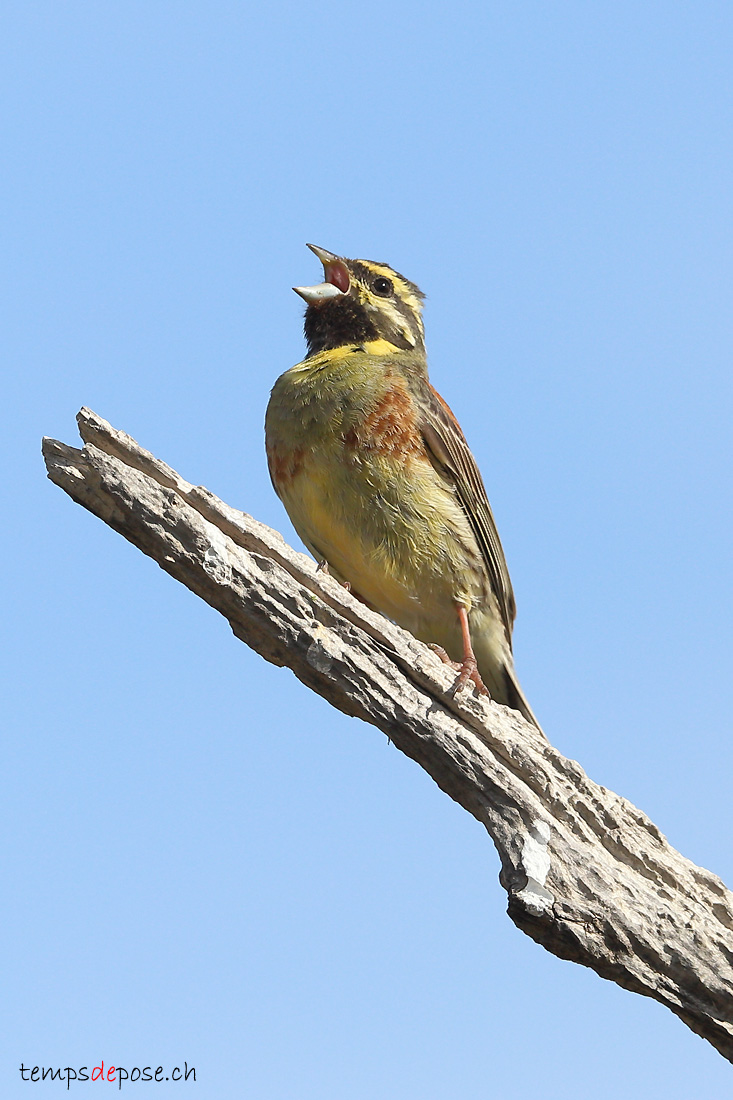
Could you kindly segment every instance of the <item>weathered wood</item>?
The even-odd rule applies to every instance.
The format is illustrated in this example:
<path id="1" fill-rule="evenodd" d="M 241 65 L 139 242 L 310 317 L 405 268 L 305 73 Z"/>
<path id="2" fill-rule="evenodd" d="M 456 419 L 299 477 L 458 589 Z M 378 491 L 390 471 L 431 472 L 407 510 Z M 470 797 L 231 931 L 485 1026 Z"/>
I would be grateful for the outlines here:
<path id="1" fill-rule="evenodd" d="M 438 785 L 486 826 L 501 859 L 500 881 L 509 895 L 508 913 L 517 926 L 555 955 L 583 964 L 624 987 L 659 1000 L 733 1062 L 733 896 L 716 876 L 698 867 L 671 848 L 654 824 L 628 801 L 589 780 L 577 762 L 564 758 L 519 714 L 467 691 L 453 699 L 448 692 L 454 676 L 424 644 L 360 603 L 305 556 L 291 549 L 279 534 L 223 503 L 205 488 L 195 486 L 85 408 L 77 417 L 84 446 L 81 451 L 47 438 L 42 444 L 49 477 L 74 499 L 110 525 L 228 619 L 234 633 L 269 661 L 290 667 L 301 680 L 339 709 L 376 725 L 431 775 Z"/>

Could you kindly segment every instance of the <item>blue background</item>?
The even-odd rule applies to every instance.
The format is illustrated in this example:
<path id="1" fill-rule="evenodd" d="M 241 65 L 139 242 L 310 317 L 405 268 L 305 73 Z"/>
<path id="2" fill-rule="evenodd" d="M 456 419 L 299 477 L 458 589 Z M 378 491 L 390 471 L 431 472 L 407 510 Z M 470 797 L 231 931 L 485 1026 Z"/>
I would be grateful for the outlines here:
<path id="1" fill-rule="evenodd" d="M 342 4 L 187 2 L 21 2 L 5 4 L 0 32 L 4 170 L 0 179 L 5 280 L 3 442 L 6 716 L 2 766 L 3 1007 L 0 1082 L 3 1097 L 61 1093 L 60 1085 L 22 1085 L 17 1065 L 196 1065 L 198 1083 L 150 1086 L 145 1094 L 271 1100 L 446 1100 L 505 1096 L 693 1098 L 731 1095 L 730 1065 L 665 1009 L 545 953 L 507 920 L 494 849 L 480 826 L 372 728 L 347 718 L 237 642 L 222 619 L 45 480 L 38 447 L 43 433 L 74 443 L 76 410 L 86 403 L 194 481 L 295 538 L 267 479 L 262 440 L 263 413 L 274 377 L 302 357 L 301 304 L 289 287 L 319 281 L 320 267 L 303 242 L 394 264 L 427 292 L 426 317 L 432 379 L 456 411 L 484 473 L 518 597 L 516 656 L 522 684 L 553 742 L 600 782 L 640 805 L 684 854 L 731 881 L 731 374 L 732 10 L 729 3 L 538 2 Z"/>

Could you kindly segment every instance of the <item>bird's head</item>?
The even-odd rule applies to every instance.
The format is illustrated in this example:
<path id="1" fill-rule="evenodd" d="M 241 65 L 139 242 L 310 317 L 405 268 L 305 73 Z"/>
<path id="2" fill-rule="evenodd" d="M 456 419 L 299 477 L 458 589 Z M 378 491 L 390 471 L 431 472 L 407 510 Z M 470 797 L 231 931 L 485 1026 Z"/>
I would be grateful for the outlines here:
<path id="1" fill-rule="evenodd" d="M 421 316 L 423 295 L 417 286 L 383 263 L 341 257 L 314 245 L 307 245 L 323 264 L 325 281 L 317 286 L 292 288 L 307 302 L 304 326 L 309 355 L 349 345 L 361 345 L 376 341 L 384 341 L 397 349 L 424 351 L 424 330 Z"/>

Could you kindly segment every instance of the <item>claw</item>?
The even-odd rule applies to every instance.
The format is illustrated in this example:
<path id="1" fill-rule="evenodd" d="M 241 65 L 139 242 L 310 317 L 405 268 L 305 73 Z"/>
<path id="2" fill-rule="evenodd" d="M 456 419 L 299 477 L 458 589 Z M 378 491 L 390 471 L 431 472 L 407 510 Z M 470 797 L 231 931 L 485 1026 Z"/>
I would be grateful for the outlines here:
<path id="1" fill-rule="evenodd" d="M 325 574 L 331 576 L 328 562 L 324 559 L 318 562 L 316 572 Z M 351 592 L 351 582 L 338 580 L 338 582 L 347 592 Z"/>
<path id="2" fill-rule="evenodd" d="M 472 656 L 465 659 L 460 668 L 459 675 L 450 693 L 454 696 L 466 686 L 470 680 L 479 692 L 479 694 L 490 695 L 478 671 L 476 658 Z"/>
<path id="3" fill-rule="evenodd" d="M 451 666 L 456 671 L 460 671 L 462 667 L 460 663 L 452 660 L 445 649 L 438 644 L 430 643 L 428 647 L 437 654 L 443 663 Z"/>

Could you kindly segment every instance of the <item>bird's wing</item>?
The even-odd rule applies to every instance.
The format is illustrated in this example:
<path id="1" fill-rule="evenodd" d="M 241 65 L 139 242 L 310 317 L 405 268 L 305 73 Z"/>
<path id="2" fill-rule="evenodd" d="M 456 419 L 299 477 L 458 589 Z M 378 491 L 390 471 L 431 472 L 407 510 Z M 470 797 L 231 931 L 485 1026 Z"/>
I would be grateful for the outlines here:
<path id="1" fill-rule="evenodd" d="M 516 610 L 514 596 L 503 550 L 480 472 L 454 414 L 437 392 L 428 382 L 424 382 L 417 397 L 421 413 L 421 431 L 434 464 L 440 473 L 453 485 L 479 545 L 506 630 L 507 638 L 510 642 Z"/>

